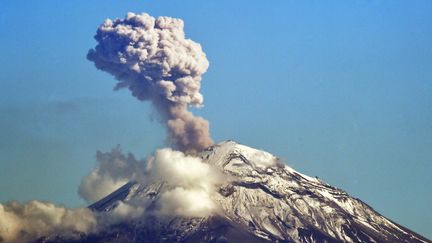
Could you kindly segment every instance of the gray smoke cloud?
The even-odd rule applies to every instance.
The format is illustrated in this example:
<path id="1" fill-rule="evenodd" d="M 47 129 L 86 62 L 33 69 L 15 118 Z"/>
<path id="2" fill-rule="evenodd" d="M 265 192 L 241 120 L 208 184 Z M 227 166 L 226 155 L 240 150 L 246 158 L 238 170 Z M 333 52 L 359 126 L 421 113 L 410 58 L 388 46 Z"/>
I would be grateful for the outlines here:
<path id="1" fill-rule="evenodd" d="M 10 243 L 25 242 L 33 242 L 39 239 L 60 236 L 65 239 L 73 241 L 78 239 L 83 234 L 90 234 L 99 232 L 119 223 L 134 220 L 140 217 L 144 214 L 145 206 L 145 202 L 140 202 L 137 206 L 135 202 L 127 203 L 119 202 L 116 208 L 111 211 L 105 212 L 94 212 L 87 208 L 68 208 L 47 202 L 34 200 L 26 203 L 22 203 L 14 201 L 10 202 L 4 204 L 0 203 L 0 242 Z"/>
<path id="2" fill-rule="evenodd" d="M 14 201 L 4 204 L 0 204 L 0 242 L 28 242 L 43 236 L 47 236 L 53 234 L 64 235 L 68 238 L 74 238 L 74 232 L 83 232 L 88 233 L 97 231 L 97 217 L 92 211 L 86 208 L 69 209 L 61 206 L 57 206 L 51 203 L 38 201 L 33 201 L 23 204 Z"/>
<path id="3" fill-rule="evenodd" d="M 162 120 L 167 126 L 169 137 L 169 141 L 175 148 L 188 153 L 194 153 L 202 150 L 213 143 L 210 137 L 208 120 L 195 116 L 187 108 L 192 107 L 199 107 L 203 105 L 203 97 L 200 90 L 202 75 L 207 71 L 209 63 L 204 52 L 199 44 L 185 37 L 183 20 L 169 17 L 161 17 L 155 18 L 145 13 L 140 14 L 128 13 L 124 19 L 107 20 L 99 27 L 95 36 L 97 43 L 96 47 L 88 52 L 87 58 L 94 63 L 97 68 L 113 75 L 119 81 L 114 89 L 128 88 L 135 97 L 142 101 L 150 101 L 158 111 Z"/>
<path id="4" fill-rule="evenodd" d="M 122 186 L 132 180 L 142 179 L 146 169 L 146 161 L 137 159 L 130 153 L 126 155 L 122 153 L 120 147 L 116 147 L 110 152 L 105 152 L 105 153 L 98 151 L 96 155 L 97 163 L 95 168 L 85 177 L 82 180 L 77 193 L 84 199 L 89 202 L 94 202 L 101 199 Z"/>

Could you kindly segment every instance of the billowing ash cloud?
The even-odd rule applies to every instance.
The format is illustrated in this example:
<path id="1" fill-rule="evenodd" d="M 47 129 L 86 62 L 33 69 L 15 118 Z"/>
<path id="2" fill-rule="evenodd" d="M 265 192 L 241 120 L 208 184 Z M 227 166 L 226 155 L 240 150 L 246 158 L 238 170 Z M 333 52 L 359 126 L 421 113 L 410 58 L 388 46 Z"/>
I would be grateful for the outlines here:
<path id="1" fill-rule="evenodd" d="M 61 236 L 63 239 L 70 240 L 78 239 L 81 234 L 92 234 L 106 229 L 121 222 L 126 222 L 140 217 L 144 214 L 145 206 L 145 202 L 139 202 L 139 206 L 136 202 L 124 203 L 120 202 L 114 210 L 106 212 L 94 212 L 87 208 L 67 208 L 50 203 L 35 200 L 27 203 L 21 203 L 14 201 L 4 204 L 0 204 L 0 242 L 12 243 L 19 242 L 32 242 L 38 239 L 49 237 Z"/>
<path id="2" fill-rule="evenodd" d="M 141 14 L 128 13 L 125 19 L 106 20 L 99 28 L 95 37 L 97 44 L 95 48 L 89 51 L 87 58 L 95 63 L 96 67 L 113 75 L 119 81 L 115 89 L 128 88 L 135 97 L 143 101 L 151 101 L 160 114 L 162 121 L 167 125 L 169 136 L 169 142 L 179 150 L 190 153 L 200 151 L 212 144 L 209 132 L 209 124 L 205 119 L 193 115 L 187 108 L 193 106 L 198 107 L 203 105 L 203 97 L 200 91 L 201 80 L 209 65 L 207 58 L 200 45 L 190 39 L 186 39 L 183 29 L 184 24 L 181 19 L 162 17 L 155 18 L 145 13 Z"/>
<path id="3" fill-rule="evenodd" d="M 96 167 L 92 170 L 90 174 L 82 179 L 81 183 L 78 190 L 79 195 L 88 202 L 94 202 L 106 196 L 131 180 L 137 180 L 138 178 L 142 178 L 145 172 L 146 164 L 145 160 L 138 160 L 131 154 L 124 155 L 119 146 L 110 152 L 104 153 L 98 151 L 96 155 L 97 163 Z"/>
<path id="4" fill-rule="evenodd" d="M 50 203 L 38 201 L 33 201 L 23 204 L 14 201 L 4 204 L 0 204 L 0 242 L 28 242 L 35 239 L 52 234 L 61 234 L 66 236 L 73 237 L 73 232 L 82 232 L 87 233 L 96 231 L 97 225 L 96 215 L 86 208 L 70 209 L 60 207 Z"/>

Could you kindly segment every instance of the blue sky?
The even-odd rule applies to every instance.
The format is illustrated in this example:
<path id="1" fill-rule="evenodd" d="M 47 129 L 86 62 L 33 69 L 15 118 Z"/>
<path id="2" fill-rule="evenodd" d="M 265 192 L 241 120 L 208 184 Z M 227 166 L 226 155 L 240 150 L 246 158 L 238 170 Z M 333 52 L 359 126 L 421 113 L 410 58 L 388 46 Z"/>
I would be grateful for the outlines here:
<path id="1" fill-rule="evenodd" d="M 432 188 L 432 58 L 432 1 L 424 1 L 173 1 L 106 0 L 102 1 L 35 1 L 3 0 L 0 4 L 0 140 L 0 202 L 16 199 L 22 201 L 33 199 L 46 200 L 71 206 L 85 205 L 76 192 L 80 181 L 94 165 L 96 150 L 106 151 L 120 144 L 124 150 L 143 158 L 164 143 L 164 129 L 151 119 L 153 112 L 148 104 L 140 103 L 125 90 L 116 93 L 112 89 L 115 83 L 110 75 L 97 70 L 85 57 L 88 50 L 96 45 L 93 37 L 97 27 L 106 18 L 122 17 L 129 11 L 176 17 L 184 19 L 186 35 L 202 45 L 211 64 L 202 82 L 205 107 L 194 112 L 210 120 L 212 137 L 217 141 L 232 139 L 250 146 L 263 149 L 283 158 L 289 165 L 306 174 L 319 177 L 361 199 L 389 218 L 432 239 Z"/>

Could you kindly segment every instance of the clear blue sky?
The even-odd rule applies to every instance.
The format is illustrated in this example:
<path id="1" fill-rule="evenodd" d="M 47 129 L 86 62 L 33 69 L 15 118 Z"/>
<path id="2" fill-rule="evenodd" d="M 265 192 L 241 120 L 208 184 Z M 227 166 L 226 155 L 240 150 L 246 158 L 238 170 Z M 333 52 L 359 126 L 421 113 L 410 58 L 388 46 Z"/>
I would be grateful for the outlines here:
<path id="1" fill-rule="evenodd" d="M 147 12 L 154 16 L 166 15 L 184 19 L 187 36 L 202 44 L 210 62 L 210 69 L 204 76 L 202 91 L 205 98 L 205 107 L 195 112 L 210 120 L 213 138 L 217 141 L 233 139 L 250 146 L 264 149 L 284 159 L 289 165 L 306 174 L 319 177 L 361 199 L 386 216 L 432 239 L 432 1 L 343 1 L 197 1 L 173 0 L 33 1 L 1 0 L 0 8 L 0 201 L 39 199 L 72 206 L 86 205 L 76 193 L 80 180 L 94 166 L 96 150 L 107 151 L 118 144 L 142 158 L 164 143 L 163 127 L 152 121 L 150 105 L 139 102 L 126 91 L 112 92 L 115 82 L 111 76 L 98 70 L 85 58 L 87 51 L 95 45 L 93 38 L 97 27 L 106 18 L 122 17 L 128 12 Z"/>

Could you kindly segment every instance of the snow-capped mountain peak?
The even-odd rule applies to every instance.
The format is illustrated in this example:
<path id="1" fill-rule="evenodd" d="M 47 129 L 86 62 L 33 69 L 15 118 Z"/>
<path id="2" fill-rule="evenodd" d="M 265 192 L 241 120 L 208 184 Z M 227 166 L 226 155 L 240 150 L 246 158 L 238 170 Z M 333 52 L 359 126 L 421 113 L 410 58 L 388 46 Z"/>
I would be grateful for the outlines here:
<path id="1" fill-rule="evenodd" d="M 225 179 L 216 185 L 215 192 L 210 196 L 218 208 L 211 216 L 196 217 L 166 216 L 162 219 L 152 216 L 144 216 L 140 219 L 118 225 L 97 235 L 83 237 L 80 241 L 105 242 L 266 242 L 432 242 L 427 239 L 389 220 L 375 211 L 361 200 L 351 197 L 345 192 L 318 179 L 304 175 L 285 165 L 275 156 L 267 152 L 242 145 L 232 141 L 226 141 L 214 145 L 201 152 L 199 156 L 203 162 L 212 166 L 222 173 Z M 157 183 L 147 184 L 140 182 L 131 182 L 89 207 L 96 211 L 109 211 L 115 209 L 119 203 L 134 201 L 138 198 L 145 198 L 151 201 L 148 212 L 170 186 L 162 181 Z"/>

